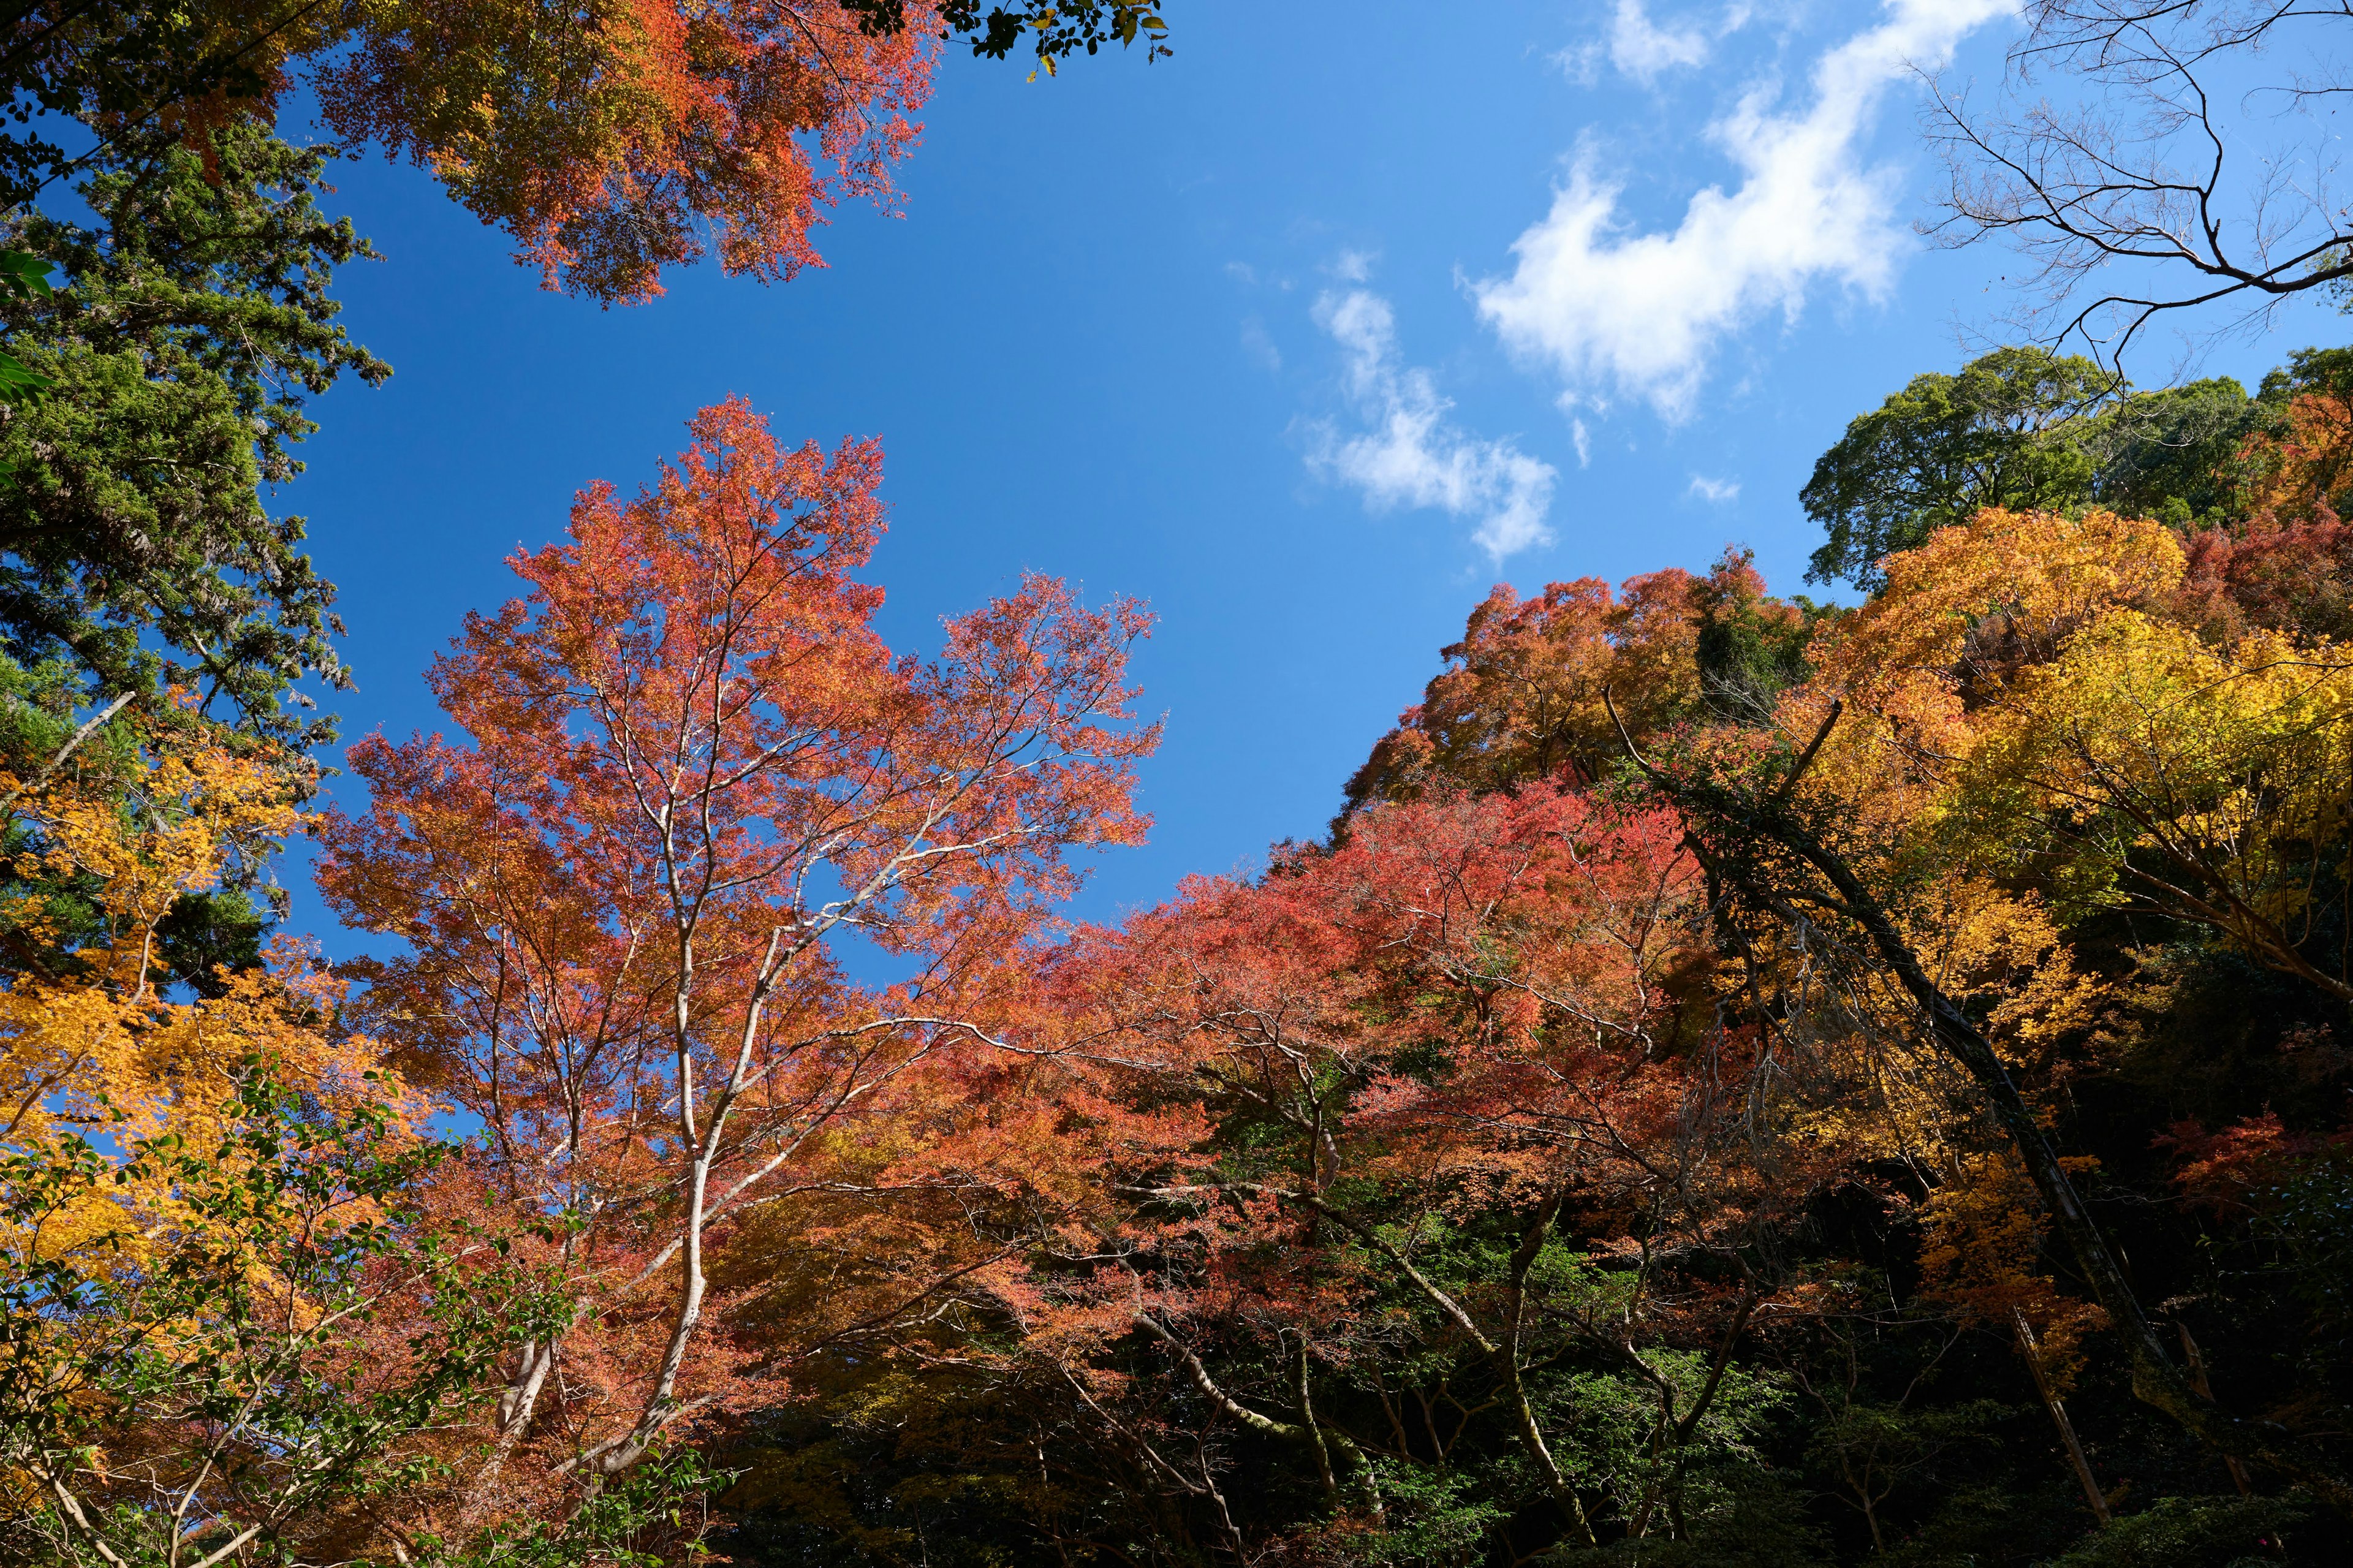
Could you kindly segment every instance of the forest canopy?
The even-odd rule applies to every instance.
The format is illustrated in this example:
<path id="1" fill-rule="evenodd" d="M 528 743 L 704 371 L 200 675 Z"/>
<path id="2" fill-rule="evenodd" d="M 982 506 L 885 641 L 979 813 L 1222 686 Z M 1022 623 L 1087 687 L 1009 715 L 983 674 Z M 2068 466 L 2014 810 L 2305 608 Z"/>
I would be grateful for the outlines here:
<path id="1" fill-rule="evenodd" d="M 734 395 L 693 413 L 677 451 L 635 475 L 583 475 L 558 538 L 507 556 L 512 592 L 457 619 L 424 676 L 439 727 L 328 751 L 345 670 L 333 593 L 277 498 L 331 388 L 392 374 L 343 323 L 334 273 L 375 251 L 323 202 L 333 161 L 365 147 L 419 166 L 554 290 L 633 305 L 696 259 L 765 282 L 822 265 L 813 234 L 847 200 L 892 205 L 935 69 L 956 48 L 1046 71 L 1113 47 L 1169 53 L 1159 0 L 632 0 L 562 12 L 448 0 L 165 9 L 52 1 L 11 14 L 0 206 L 0 1562 L 37 1568 L 671 1568 L 675 1565 L 1462 1564 L 1462 1568 L 2224 1568 L 2337 1560 L 2353 1488 L 2353 349 L 2307 348 L 2262 379 L 2134 388 L 2102 361 L 2022 342 L 1913 379 L 1847 425 L 1797 499 L 1822 534 L 1801 595 L 1749 552 L 1486 595 L 1314 837 L 1107 921 L 1071 913 L 1097 858 L 1146 838 L 1141 773 L 1162 739 L 1133 670 L 1151 608 L 1023 572 L 912 639 L 883 611 L 883 444 L 798 438 Z M 2087 32 L 2189 13 L 2042 6 L 2077 70 L 2108 69 Z M 343 945 L 296 936 L 279 877 L 295 847 Z M 286 140 L 279 110 L 307 93 L 334 144 Z M 2300 289 L 2343 281 L 2336 228 L 2315 239 Z M 2021 186 L 1976 222 L 2040 211 Z"/>
<path id="2" fill-rule="evenodd" d="M 950 623 L 936 654 L 897 655 L 875 633 L 878 446 L 787 447 L 742 402 L 713 405 L 638 493 L 582 489 L 565 542 L 513 557 L 519 596 L 468 619 L 430 680 L 458 734 L 355 747 L 366 810 L 303 817 L 300 783 L 191 712 L 117 722 L 57 768 L 15 770 L 6 1201 L 16 1219 L 5 1389 L 12 1559 L 47 1563 L 1196 1562 L 2177 1564 L 2311 1560 L 2352 1500 L 2344 1345 L 2353 690 L 2340 489 L 2349 409 L 2326 354 L 2301 354 L 2205 447 L 2207 516 L 2108 505 L 2099 476 L 2155 471 L 2110 396 L 2022 427 L 2075 491 L 1978 495 L 1876 559 L 1861 604 L 1775 597 L 1749 558 L 1486 599 L 1427 691 L 1356 775 L 1330 834 L 1106 927 L 1058 922 L 1088 853 L 1138 837 L 1132 769 L 1153 747 L 1124 669 L 1149 616 L 1038 578 Z M 205 973 L 172 944 L 174 913 L 290 831 L 314 832 L 331 907 L 401 955 L 326 968 L 285 942 Z M 1856 472 L 1883 432 L 1957 384 L 1924 378 L 1832 456 Z M 2024 352 L 1963 373 L 2018 384 Z"/>

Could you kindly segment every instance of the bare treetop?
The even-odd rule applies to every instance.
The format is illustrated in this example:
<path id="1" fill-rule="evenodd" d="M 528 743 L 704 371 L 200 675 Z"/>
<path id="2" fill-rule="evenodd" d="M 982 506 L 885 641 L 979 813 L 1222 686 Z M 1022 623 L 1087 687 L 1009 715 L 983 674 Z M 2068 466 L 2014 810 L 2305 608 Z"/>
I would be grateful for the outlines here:
<path id="1" fill-rule="evenodd" d="M 2000 236 L 2031 261 L 2018 314 L 2035 337 L 2055 345 L 2074 337 L 2114 371 L 2159 318 L 2176 316 L 2183 346 L 2263 327 L 2285 300 L 2319 289 L 2343 297 L 2353 276 L 2353 214 L 2342 191 L 2334 114 L 2353 91 L 2347 58 L 2353 0 L 2048 0 L 2031 8 L 2029 30 L 2010 53 L 1996 103 L 1981 108 L 1965 84 L 1936 79 L 1926 126 L 1951 176 L 1943 216 L 1926 231 L 1950 246 Z"/>

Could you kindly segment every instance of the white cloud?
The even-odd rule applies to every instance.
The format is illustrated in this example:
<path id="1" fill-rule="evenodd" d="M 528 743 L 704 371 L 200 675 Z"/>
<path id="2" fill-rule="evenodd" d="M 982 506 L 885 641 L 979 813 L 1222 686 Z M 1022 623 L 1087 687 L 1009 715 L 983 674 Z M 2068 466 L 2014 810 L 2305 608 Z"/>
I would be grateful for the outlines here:
<path id="1" fill-rule="evenodd" d="M 1344 438 L 1327 424 L 1315 427 L 1316 440 L 1307 460 L 1318 477 L 1360 488 L 1369 509 L 1437 508 L 1457 517 L 1478 519 L 1474 538 L 1495 559 L 1551 540 L 1546 516 L 1557 473 L 1551 465 L 1523 453 L 1509 440 L 1484 440 L 1461 429 L 1445 417 L 1453 405 L 1437 392 L 1430 371 L 1399 363 L 1392 310 L 1386 299 L 1357 288 L 1344 294 L 1325 293 L 1315 302 L 1314 318 L 1342 348 L 1345 357 L 1343 385 L 1349 402 L 1374 428 Z"/>
<path id="2" fill-rule="evenodd" d="M 1369 279 L 1372 261 L 1376 258 L 1369 253 L 1350 248 L 1342 250 L 1329 268 L 1332 274 L 1343 281 L 1362 283 Z"/>
<path id="3" fill-rule="evenodd" d="M 1706 133 L 1742 171 L 1736 190 L 1712 186 L 1694 195 L 1672 232 L 1630 233 L 1617 209 L 1623 184 L 1604 175 L 1591 146 L 1581 148 L 1548 214 L 1516 240 L 1514 273 L 1472 286 L 1480 312 L 1510 348 L 1550 365 L 1573 386 L 1603 384 L 1645 396 L 1669 419 L 1688 416 L 1716 342 L 1752 318 L 1777 309 L 1794 320 L 1812 285 L 1829 279 L 1873 298 L 1884 296 L 1907 238 L 1894 220 L 1892 172 L 1862 165 L 1862 148 L 1887 89 L 1915 66 L 1936 68 L 1968 32 L 2013 10 L 2012 0 L 1891 0 L 1882 22 L 1823 54 L 1810 74 L 1811 103 L 1781 110 L 1775 82 L 1756 84 Z"/>
<path id="4" fill-rule="evenodd" d="M 1245 319 L 1240 331 L 1240 344 L 1247 354 L 1269 373 L 1279 372 L 1283 364 L 1281 353 L 1266 330 L 1261 318 L 1254 314 Z"/>
<path id="5" fill-rule="evenodd" d="M 1702 65 L 1710 52 L 1710 39 L 1701 29 L 1687 23 L 1679 26 L 1661 27 L 1651 21 L 1643 0 L 1618 0 L 1609 37 L 1609 50 L 1612 64 L 1622 73 L 1647 83 L 1669 68 Z"/>
<path id="6" fill-rule="evenodd" d="M 1757 17 L 1757 7 L 1742 0 L 1725 7 L 1711 28 L 1689 17 L 1662 26 L 1651 19 L 1647 0 L 1619 0 L 1602 34 L 1556 54 L 1554 60 L 1572 81 L 1589 88 L 1597 82 L 1605 56 L 1620 73 L 1648 86 L 1669 69 L 1694 68 L 1707 61 L 1717 40 L 1739 32 Z"/>
<path id="7" fill-rule="evenodd" d="M 1695 474 L 1691 477 L 1688 494 L 1715 504 L 1727 503 L 1736 499 L 1742 487 L 1738 481 L 1714 479 Z"/>
<path id="8" fill-rule="evenodd" d="M 1580 468 L 1590 467 L 1590 437 L 1588 428 L 1581 417 L 1571 417 L 1572 437 Z"/>

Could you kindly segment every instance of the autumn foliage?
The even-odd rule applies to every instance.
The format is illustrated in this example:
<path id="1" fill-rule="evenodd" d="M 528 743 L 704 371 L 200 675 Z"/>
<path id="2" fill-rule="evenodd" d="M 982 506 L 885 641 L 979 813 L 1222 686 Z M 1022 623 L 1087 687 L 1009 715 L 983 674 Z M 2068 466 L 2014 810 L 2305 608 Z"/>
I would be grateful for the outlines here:
<path id="1" fill-rule="evenodd" d="M 448 1504 L 459 1526 L 496 1517 L 514 1498 L 622 1475 L 693 1424 L 741 1413 L 786 1386 L 775 1336 L 834 1332 L 966 1262 L 964 1244 L 921 1240 L 922 1216 L 827 1204 L 834 1193 L 904 1193 L 909 1207 L 968 1181 L 942 1150 L 970 1116 L 961 1077 L 1019 1009 L 1015 962 L 1078 875 L 1071 854 L 1137 837 L 1129 771 L 1154 734 L 1125 726 L 1124 649 L 1146 624 L 1134 605 L 1090 612 L 1044 579 L 947 626 L 944 652 L 928 661 L 893 656 L 870 626 L 881 594 L 855 579 L 882 527 L 876 447 L 780 449 L 749 409 L 732 402 L 697 416 L 692 447 L 632 501 L 599 486 L 578 498 L 568 542 L 513 561 L 530 591 L 494 616 L 474 617 L 432 678 L 465 740 L 367 741 L 352 756 L 374 799 L 368 816 L 327 822 L 320 885 L 351 923 L 402 939 L 406 955 L 368 967 L 364 1016 L 404 1045 L 403 1068 L 480 1123 L 482 1201 L 513 1213 L 571 1215 L 558 1264 L 576 1294 L 572 1331 L 522 1349 L 489 1458 Z M 781 1280 L 747 1278 L 741 1257 L 801 1227 L 845 1287 L 803 1306 L 776 1300 Z"/>
<path id="2" fill-rule="evenodd" d="M 1413 798 L 1435 780 L 1458 787 L 1495 788 L 1565 774 L 1588 784 L 1611 773 L 1622 752 L 1620 721 L 1644 734 L 1674 721 L 1757 703 L 1799 666 L 1816 606 L 1772 599 L 1745 552 L 1729 552 L 1705 577 L 1673 567 L 1629 579 L 1616 590 L 1596 577 L 1551 584 L 1525 602 L 1507 584 L 1498 585 L 1472 614 L 1462 639 L 1440 651 L 1450 664 L 1348 783 L 1349 802 Z"/>
<path id="3" fill-rule="evenodd" d="M 312 92 L 326 126 L 349 146 L 374 144 L 429 170 L 469 211 L 507 233 L 546 285 L 614 303 L 659 295 L 662 270 L 713 252 L 727 271 L 776 280 L 819 261 L 812 233 L 845 198 L 894 204 L 893 167 L 915 144 L 944 28 L 938 8 L 921 0 L 897 7 L 898 26 L 878 27 L 872 8 L 825 0 L 754 0 L 746 5 L 682 5 L 660 0 L 605 0 L 559 14 L 503 0 L 364 0 L 294 8 L 210 0 L 160 20 L 133 9 L 59 4 L 28 6 L 11 22 L 10 89 L 78 118 L 100 137 L 178 136 L 210 157 L 213 133 L 240 119 L 269 123 L 298 88 Z M 19 163 L 42 144 L 11 137 L 0 163 Z"/>
<path id="4" fill-rule="evenodd" d="M 506 230 L 547 284 L 607 300 L 637 300 L 659 292 L 661 270 L 713 251 L 726 271 L 781 279 L 818 260 L 812 232 L 845 197 L 893 201 L 892 168 L 913 144 L 937 47 L 931 8 L 910 5 L 905 27 L 879 34 L 834 0 L 756 0 L 747 5 L 691 7 L 647 0 L 596 5 L 550 28 L 532 8 L 488 0 L 406 0 L 355 6 L 347 47 L 320 58 L 313 79 L 328 124 L 353 142 L 373 142 L 429 168 L 471 212 Z"/>
<path id="5" fill-rule="evenodd" d="M 927 654 L 886 646 L 867 568 L 884 523 L 875 444 L 787 447 L 732 400 L 640 491 L 582 490 L 561 542 L 512 557 L 520 595 L 469 620 L 428 675 L 449 730 L 350 749 L 365 805 L 306 819 L 300 767 L 184 714 L 117 721 L 87 747 L 13 752 L 4 1194 L 18 1224 L 5 1381 L 9 1523 L 35 1560 L 472 1562 L 770 1562 L 2101 1563 L 2159 1539 L 2205 1563 L 2307 1539 L 2316 1511 L 2345 1509 L 2347 1070 L 2353 689 L 2316 505 L 2202 531 L 2108 510 L 1982 510 L 1879 563 L 1879 591 L 1850 609 L 1773 597 L 1749 560 L 1488 597 L 1418 705 L 1375 747 L 1330 835 L 1103 925 L 1063 921 L 1092 853 L 1141 838 L 1134 772 L 1158 734 L 1133 719 L 1125 658 L 1149 617 L 1039 578 L 945 624 Z M 173 923 L 309 826 L 330 906 L 377 945 L 326 973 L 292 944 L 199 972 Z"/>
<path id="6" fill-rule="evenodd" d="M 304 670 L 341 679 L 298 525 L 259 501 L 307 428 L 294 389 L 386 369 L 350 346 L 325 272 L 365 250 L 311 205 L 324 155 L 264 133 L 307 90 L 343 141 L 423 167 L 554 289 L 638 302 L 714 253 L 726 272 L 777 280 L 821 264 L 814 232 L 845 201 L 891 208 L 942 48 L 1058 60 L 1109 45 L 1166 53 L 1158 0 L 505 0 L 32 6 L 5 54 L 24 134 L 0 135 L 12 250 L 8 482 L 41 502 L 0 655 L 0 1562 L 36 1568 L 664 1568 L 701 1563 L 2225 1568 L 2335 1561 L 2353 1513 L 2353 358 L 2306 350 L 2253 396 L 2227 378 L 2135 393 L 2041 349 L 1925 378 L 1852 426 L 1800 499 L 1831 531 L 1813 560 L 1849 604 L 1775 594 L 1746 549 L 1698 570 L 1496 587 L 1348 781 L 1322 837 L 1079 924 L 1069 914 L 1096 856 L 1143 841 L 1140 774 L 1161 736 L 1137 715 L 1139 605 L 1027 574 L 914 646 L 885 637 L 871 573 L 887 522 L 877 442 L 782 443 L 739 399 L 707 407 L 635 491 L 592 483 L 560 538 L 511 556 L 516 596 L 469 616 L 427 673 L 441 728 L 353 744 L 322 809 L 327 726 L 279 710 Z M 69 167 L 28 105 L 103 139 L 81 196 L 102 229 L 42 217 L 28 204 Z M 227 387 L 213 456 L 165 462 L 154 412 Z M 282 929 L 305 840 L 324 906 L 353 933 L 335 960 Z M 143 392 L 61 448 L 101 353 Z M 36 288 L 44 257 L 82 256 L 66 290 Z"/>

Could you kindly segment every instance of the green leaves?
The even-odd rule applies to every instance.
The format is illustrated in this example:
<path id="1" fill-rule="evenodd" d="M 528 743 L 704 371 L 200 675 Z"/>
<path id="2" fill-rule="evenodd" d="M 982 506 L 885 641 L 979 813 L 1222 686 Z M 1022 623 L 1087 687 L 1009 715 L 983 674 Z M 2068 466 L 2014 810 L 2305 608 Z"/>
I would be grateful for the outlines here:
<path id="1" fill-rule="evenodd" d="M 2098 407 L 2116 389 L 2113 380 L 2092 361 L 2031 348 L 2004 348 L 1973 361 L 1956 374 L 1926 374 L 1851 423 L 1841 439 L 1820 459 L 1799 500 L 1810 516 L 1825 525 L 1829 538 L 1811 558 L 1807 579 L 1821 583 L 1845 578 L 1871 590 L 1879 584 L 1877 563 L 1888 553 L 1917 546 L 1938 528 L 1964 521 L 1982 507 L 2065 508 L 2090 499 L 2094 464 L 2074 441 L 2066 422 Z"/>
<path id="2" fill-rule="evenodd" d="M 47 278 L 52 265 L 39 258 L 21 251 L 0 250 L 0 289 L 16 300 L 48 299 L 56 292 Z M 55 384 L 52 379 L 28 368 L 12 353 L 0 350 L 0 403 L 20 403 L 37 396 Z M 13 475 L 15 463 L 0 460 L 0 475 Z"/>
<path id="3" fill-rule="evenodd" d="M 56 384 L 51 378 L 31 370 L 12 354 L 0 350 L 0 402 L 20 403 L 39 395 Z M 0 471 L 14 472 L 15 465 L 11 460 Z"/>
<path id="4" fill-rule="evenodd" d="M 1982 355 L 1953 374 L 1925 374 L 1850 424 L 1841 440 L 1820 458 L 1799 500 L 1827 536 L 1810 562 L 1809 581 L 1847 580 L 1873 593 L 1883 584 L 1876 563 L 1889 553 L 1918 547 L 1937 529 L 1967 522 L 1980 508 L 2073 511 L 2093 504 L 2131 518 L 2156 518 L 2178 528 L 2211 527 L 2242 513 L 2251 468 L 2249 438 L 2280 428 L 2292 396 L 2308 391 L 2343 391 L 2353 350 L 2297 350 L 2252 399 L 2239 381 L 2221 376 L 2150 391 L 2134 391 L 2089 360 L 2010 346 Z"/>
<path id="5" fill-rule="evenodd" d="M 53 264 L 29 253 L 12 250 L 0 250 L 0 288 L 16 299 L 48 298 L 56 292 L 47 278 Z"/>
<path id="6" fill-rule="evenodd" d="M 981 0 L 944 0 L 939 8 L 945 36 L 965 38 L 976 57 L 1005 59 L 1027 46 L 1042 68 L 1053 75 L 1057 61 L 1080 51 L 1092 56 L 1109 42 L 1130 47 L 1140 37 L 1147 43 L 1147 59 L 1170 55 L 1160 0 L 1017 0 L 1014 5 L 983 6 Z M 905 0 L 843 0 L 844 8 L 858 17 L 861 30 L 873 37 L 895 33 L 906 26 Z"/>
<path id="7" fill-rule="evenodd" d="M 0 461 L 14 476 L 0 490 L 0 641 L 24 664 L 55 661 L 79 669 L 87 690 L 117 693 L 177 684 L 216 704 L 215 717 L 281 740 L 318 741 L 332 730 L 289 696 L 304 677 L 346 683 L 332 645 L 333 593 L 301 552 L 302 520 L 272 514 L 264 493 L 302 471 L 293 449 L 312 429 L 304 403 L 348 373 L 378 384 L 390 369 L 348 338 L 327 290 L 338 265 L 372 253 L 349 225 L 315 205 L 329 153 L 294 147 L 240 121 L 162 155 L 150 169 L 102 168 L 80 188 L 92 217 L 83 222 L 20 211 L 6 235 L 16 246 L 0 257 L 0 322 L 8 360 L 0 368 Z M 72 278 L 68 290 L 48 284 L 52 266 Z"/>

